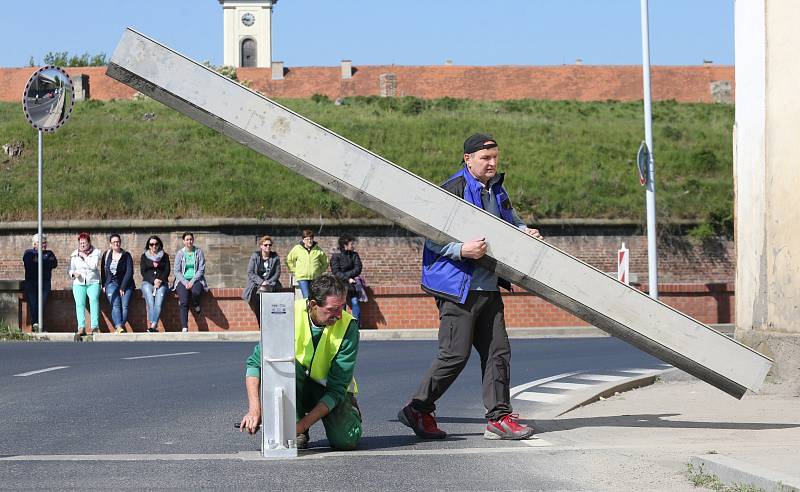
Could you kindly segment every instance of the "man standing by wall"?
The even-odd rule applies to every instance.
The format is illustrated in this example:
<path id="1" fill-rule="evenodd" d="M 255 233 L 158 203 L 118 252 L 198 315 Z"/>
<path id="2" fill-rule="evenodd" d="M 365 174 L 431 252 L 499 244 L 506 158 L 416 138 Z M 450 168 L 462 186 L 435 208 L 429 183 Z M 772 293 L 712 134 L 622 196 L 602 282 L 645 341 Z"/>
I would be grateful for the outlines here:
<path id="1" fill-rule="evenodd" d="M 510 348 L 504 320 L 504 307 L 498 286 L 510 289 L 510 283 L 473 262 L 485 254 L 487 249 L 485 237 L 464 243 L 454 242 L 442 246 L 427 240 L 423 251 L 422 288 L 435 296 L 440 316 L 439 339 L 439 352 L 410 402 L 398 414 L 399 420 L 423 439 L 443 439 L 447 435 L 437 425 L 433 415 L 436 400 L 442 396 L 466 365 L 473 345 L 480 355 L 483 386 L 482 395 L 488 421 L 484 435 L 486 439 L 526 439 L 534 433 L 533 429 L 519 422 L 510 405 Z M 503 186 L 504 175 L 497 172 L 499 151 L 497 142 L 491 135 L 478 133 L 471 136 L 464 142 L 462 168 L 442 185 L 444 189 L 510 223 L 534 237 L 542 239 L 537 229 L 528 229 L 516 213 Z"/>

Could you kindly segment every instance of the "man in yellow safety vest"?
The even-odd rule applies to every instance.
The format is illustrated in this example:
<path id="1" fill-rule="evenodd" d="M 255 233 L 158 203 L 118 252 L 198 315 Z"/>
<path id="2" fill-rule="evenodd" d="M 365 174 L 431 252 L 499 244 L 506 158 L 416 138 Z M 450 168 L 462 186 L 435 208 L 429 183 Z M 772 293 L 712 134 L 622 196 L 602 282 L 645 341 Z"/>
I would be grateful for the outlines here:
<path id="1" fill-rule="evenodd" d="M 350 450 L 355 448 L 362 434 L 361 415 L 355 397 L 357 387 L 353 376 L 358 352 L 359 334 L 357 321 L 344 310 L 348 288 L 332 275 L 326 274 L 311 280 L 308 299 L 296 300 L 294 313 L 297 421 L 297 448 L 302 449 L 308 448 L 308 429 L 318 421 L 322 420 L 330 446 L 335 449 Z M 248 400 L 248 411 L 241 421 L 240 429 L 255 433 L 261 420 L 260 381 L 261 348 L 258 344 L 247 361 L 245 382 Z"/>

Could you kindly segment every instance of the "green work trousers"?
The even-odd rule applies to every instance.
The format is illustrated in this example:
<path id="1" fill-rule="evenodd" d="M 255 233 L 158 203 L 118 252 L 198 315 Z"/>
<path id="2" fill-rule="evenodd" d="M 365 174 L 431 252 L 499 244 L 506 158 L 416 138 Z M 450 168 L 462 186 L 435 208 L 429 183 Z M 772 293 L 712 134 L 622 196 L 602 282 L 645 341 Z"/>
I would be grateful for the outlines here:
<path id="1" fill-rule="evenodd" d="M 336 405 L 322 420 L 330 447 L 339 450 L 350 450 L 355 449 L 362 434 L 362 425 L 361 414 L 354 395 L 347 393 L 343 401 Z M 297 374 L 296 383 L 297 407 L 297 420 L 302 419 L 320 400 L 325 392 L 325 387 L 301 374 Z"/>

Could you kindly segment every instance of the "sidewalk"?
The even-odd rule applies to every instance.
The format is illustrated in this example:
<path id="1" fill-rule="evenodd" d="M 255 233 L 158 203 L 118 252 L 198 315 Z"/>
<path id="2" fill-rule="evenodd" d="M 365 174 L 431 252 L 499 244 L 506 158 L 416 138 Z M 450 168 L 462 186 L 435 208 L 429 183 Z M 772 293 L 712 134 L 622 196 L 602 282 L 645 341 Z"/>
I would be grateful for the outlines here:
<path id="1" fill-rule="evenodd" d="M 93 341 L 101 342 L 144 341 L 157 341 L 161 342 L 174 341 L 237 341 L 258 342 L 260 338 L 260 331 L 227 331 L 199 332 L 193 331 L 188 333 L 176 332 L 167 332 L 151 333 L 141 332 L 118 335 L 114 333 L 101 333 L 95 336 Z M 606 337 L 610 335 L 599 329 L 591 326 L 581 326 L 577 327 L 555 327 L 511 328 L 507 330 L 510 339 L 538 338 L 581 337 Z M 362 329 L 360 333 L 360 340 L 436 340 L 438 335 L 438 329 Z M 63 342 L 74 342 L 74 333 L 60 332 L 62 333 L 33 333 L 35 337 L 43 340 Z M 709 325 L 727 335 L 731 336 L 733 332 L 733 326 L 729 324 Z M 87 341 L 92 337 L 84 337 Z"/>
<path id="2" fill-rule="evenodd" d="M 795 387 L 793 392 L 787 384 L 766 383 L 759 394 L 749 393 L 738 401 L 713 387 L 676 369 L 667 373 L 663 379 L 650 386 L 619 394 L 548 420 L 535 422 L 538 436 L 565 450 L 592 452 L 602 451 L 617 457 L 624 455 L 641 466 L 631 467 L 643 484 L 661 468 L 685 476 L 690 462 L 694 473 L 716 475 L 724 484 L 752 484 L 756 489 L 800 491 L 800 395 Z M 617 475 L 621 471 L 609 466 L 599 475 Z M 616 463 L 610 455 L 608 464 Z"/>

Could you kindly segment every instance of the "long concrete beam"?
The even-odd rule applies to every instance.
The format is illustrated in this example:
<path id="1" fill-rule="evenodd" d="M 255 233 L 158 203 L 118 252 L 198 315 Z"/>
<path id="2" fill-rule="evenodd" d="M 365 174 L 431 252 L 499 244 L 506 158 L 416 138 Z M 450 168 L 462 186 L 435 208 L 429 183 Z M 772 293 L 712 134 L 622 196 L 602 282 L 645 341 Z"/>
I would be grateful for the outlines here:
<path id="1" fill-rule="evenodd" d="M 771 360 L 693 319 L 608 276 L 604 273 L 542 241 L 534 239 L 499 219 L 400 167 L 208 68 L 129 28 L 124 33 L 109 63 L 108 75 L 314 181 L 396 222 L 409 230 L 440 243 L 486 237 L 489 251 L 481 261 L 482 265 L 599 328 L 709 383 L 737 398 L 760 387 L 771 365 Z"/>

